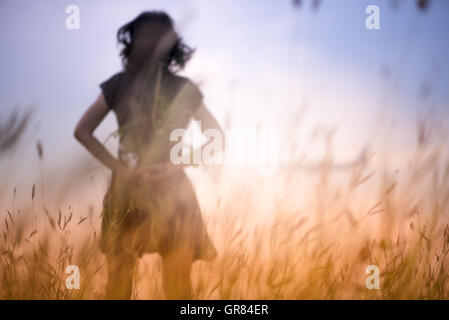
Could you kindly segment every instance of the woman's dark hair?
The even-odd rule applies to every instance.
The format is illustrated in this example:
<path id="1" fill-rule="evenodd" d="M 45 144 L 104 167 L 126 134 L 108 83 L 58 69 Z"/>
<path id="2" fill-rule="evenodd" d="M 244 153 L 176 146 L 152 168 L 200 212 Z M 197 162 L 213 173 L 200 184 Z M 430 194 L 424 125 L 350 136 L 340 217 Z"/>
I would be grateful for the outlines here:
<path id="1" fill-rule="evenodd" d="M 173 21 L 169 15 L 162 11 L 147 11 L 142 13 L 133 20 L 120 28 L 117 33 L 117 37 L 118 43 L 124 45 L 120 53 L 125 70 L 128 70 L 132 68 L 133 64 L 131 53 L 133 51 L 134 37 L 137 31 L 148 22 L 155 22 L 159 23 L 163 31 L 160 35 L 159 42 L 163 36 L 170 33 L 175 36 L 175 40 L 172 46 L 168 51 L 163 60 L 163 64 L 165 69 L 173 73 L 177 72 L 183 69 L 188 61 L 192 56 L 195 50 L 185 44 L 175 30 Z"/>

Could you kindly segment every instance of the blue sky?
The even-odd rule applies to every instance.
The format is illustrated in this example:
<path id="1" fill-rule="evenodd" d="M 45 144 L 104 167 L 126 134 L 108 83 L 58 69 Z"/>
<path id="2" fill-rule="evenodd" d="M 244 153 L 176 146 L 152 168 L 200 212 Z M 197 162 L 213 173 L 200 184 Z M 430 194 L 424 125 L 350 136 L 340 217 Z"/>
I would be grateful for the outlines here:
<path id="1" fill-rule="evenodd" d="M 251 126 L 257 123 L 282 127 L 300 106 L 307 105 L 307 121 L 302 130 L 310 130 L 318 123 L 337 124 L 340 130 L 337 138 L 343 157 L 349 146 L 359 146 L 377 132 L 378 124 L 390 116 L 402 123 L 401 132 L 408 135 L 418 115 L 430 108 L 447 115 L 449 93 L 449 42 L 446 38 L 449 27 L 449 0 L 434 0 L 425 15 L 418 11 L 414 1 L 402 1 L 398 11 L 393 10 L 387 0 L 323 0 L 318 11 L 310 10 L 310 1 L 305 0 L 300 10 L 293 7 L 291 0 L 225 1 L 188 0 L 152 1 L 81 0 L 61 1 L 39 0 L 0 0 L 0 85 L 1 89 L 0 104 L 2 111 L 35 104 L 37 125 L 24 143 L 33 154 L 36 139 L 43 141 L 50 162 L 63 162 L 79 155 L 88 156 L 72 137 L 73 128 L 80 116 L 100 92 L 98 84 L 121 69 L 114 35 L 119 27 L 146 9 L 163 9 L 175 19 L 178 30 L 188 44 L 198 49 L 184 73 L 198 83 L 203 92 L 207 106 L 223 123 L 228 113 L 236 126 Z M 380 6 L 381 30 L 371 32 L 365 28 L 365 7 L 372 4 Z M 70 4 L 79 5 L 81 18 L 81 30 L 65 29 L 65 7 Z M 110 115 L 97 133 L 103 138 L 114 129 L 114 117 Z M 429 100 L 422 101 L 419 91 L 425 81 L 432 83 Z M 383 78 L 381 72 L 386 64 L 390 71 L 389 80 Z"/>

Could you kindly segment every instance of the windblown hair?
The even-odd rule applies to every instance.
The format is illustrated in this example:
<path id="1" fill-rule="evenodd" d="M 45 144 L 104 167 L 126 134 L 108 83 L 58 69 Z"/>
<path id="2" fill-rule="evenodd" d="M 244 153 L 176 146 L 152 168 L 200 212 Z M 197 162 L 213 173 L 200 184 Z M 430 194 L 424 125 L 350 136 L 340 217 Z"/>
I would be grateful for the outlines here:
<path id="1" fill-rule="evenodd" d="M 166 34 L 171 33 L 175 35 L 176 39 L 172 47 L 168 50 L 168 54 L 164 57 L 163 62 L 164 67 L 170 72 L 175 73 L 183 69 L 192 56 L 195 50 L 184 43 L 183 40 L 174 29 L 174 24 L 172 18 L 166 13 L 162 11 L 147 11 L 142 13 L 133 20 L 120 28 L 117 33 L 117 39 L 119 44 L 124 45 L 120 53 L 125 70 L 130 70 L 134 65 L 131 57 L 131 53 L 133 50 L 133 40 L 136 33 L 145 23 L 150 21 L 160 23 L 163 31 L 160 35 L 159 41 L 161 41 L 163 36 Z"/>

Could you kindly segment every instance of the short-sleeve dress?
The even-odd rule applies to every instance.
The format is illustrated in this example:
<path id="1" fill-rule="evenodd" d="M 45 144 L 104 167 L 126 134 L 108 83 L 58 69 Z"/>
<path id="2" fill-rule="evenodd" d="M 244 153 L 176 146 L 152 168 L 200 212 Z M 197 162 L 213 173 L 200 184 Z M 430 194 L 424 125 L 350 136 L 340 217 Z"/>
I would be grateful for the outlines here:
<path id="1" fill-rule="evenodd" d="M 124 181 L 113 173 L 108 190 L 103 200 L 102 224 L 100 247 L 104 254 L 130 254 L 139 257 L 143 254 L 157 252 L 163 256 L 175 250 L 187 250 L 192 254 L 193 260 L 213 260 L 217 253 L 204 225 L 198 202 L 193 188 L 184 170 L 153 182 L 144 182 L 138 179 Z M 115 113 L 119 128 L 116 133 L 119 137 L 119 147 L 118 158 L 126 165 L 132 167 L 164 161 L 170 161 L 170 149 L 176 142 L 170 141 L 171 130 L 187 127 L 196 109 L 201 103 L 203 96 L 197 85 L 187 78 L 159 69 L 158 77 L 135 76 L 126 72 L 121 72 L 114 75 L 100 85 L 108 107 Z"/>

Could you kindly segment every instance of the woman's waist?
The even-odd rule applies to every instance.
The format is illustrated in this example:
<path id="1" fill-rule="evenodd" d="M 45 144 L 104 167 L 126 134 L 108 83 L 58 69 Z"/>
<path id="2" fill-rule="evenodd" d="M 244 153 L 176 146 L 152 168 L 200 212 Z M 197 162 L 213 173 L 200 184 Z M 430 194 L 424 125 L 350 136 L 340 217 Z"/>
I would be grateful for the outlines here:
<path id="1" fill-rule="evenodd" d="M 137 171 L 126 176 L 120 175 L 116 172 L 112 172 L 111 184 L 115 184 L 119 183 L 123 185 L 139 185 L 143 184 L 148 185 L 159 185 L 170 183 L 179 183 L 183 181 L 188 179 L 184 169 L 175 170 L 159 177 L 152 179 L 151 176 L 152 172 L 151 164 L 143 165 L 132 168 L 129 169 Z M 154 165 L 160 166 L 160 162 L 154 163 Z M 148 170 L 148 172 L 144 171 Z"/>
<path id="2" fill-rule="evenodd" d="M 126 148 L 120 148 L 118 155 L 119 160 L 129 168 L 134 168 L 146 166 L 150 166 L 154 164 L 163 163 L 170 163 L 170 148 L 157 148 L 157 151 L 153 148 L 144 148 L 140 149 Z"/>

